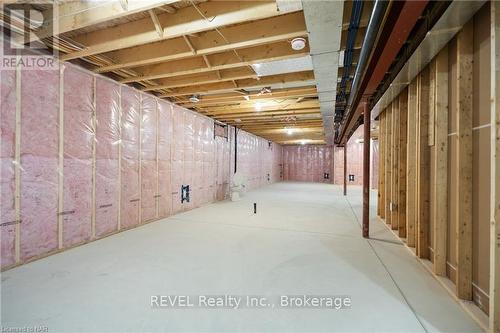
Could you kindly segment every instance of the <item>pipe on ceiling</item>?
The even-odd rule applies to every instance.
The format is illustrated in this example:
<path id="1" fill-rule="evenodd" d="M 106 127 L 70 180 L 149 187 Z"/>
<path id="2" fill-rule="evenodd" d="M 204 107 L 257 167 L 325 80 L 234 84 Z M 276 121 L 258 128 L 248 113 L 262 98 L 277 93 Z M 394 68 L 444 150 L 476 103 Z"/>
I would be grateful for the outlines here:
<path id="1" fill-rule="evenodd" d="M 383 0 L 377 0 L 374 5 L 370 18 L 364 40 L 363 42 L 359 59 L 356 69 L 352 86 L 348 101 L 348 112 L 350 112 L 350 108 L 352 105 L 354 97 L 358 91 L 361 78 L 362 77 L 373 49 L 376 40 L 378 35 L 379 29 L 383 21 L 389 1 Z"/>
<path id="2" fill-rule="evenodd" d="M 374 45 L 378 35 L 379 29 L 384 19 L 387 8 L 388 8 L 389 2 L 385 0 L 377 0 L 374 5 L 372 10 L 363 42 L 357 66 L 355 72 L 354 79 L 352 83 L 347 105 L 343 113 L 341 122 L 345 122 L 352 110 L 351 111 L 354 96 L 358 93 L 361 78 L 367 66 L 367 63 L 373 50 Z M 339 134 L 337 130 L 335 135 L 337 140 Z M 341 125 L 338 124 L 337 128 Z"/>
<path id="3" fill-rule="evenodd" d="M 428 3 L 426 0 L 418 1 L 394 2 L 379 1 L 376 2 L 370 20 L 369 27 L 372 31 L 370 36 L 368 30 L 362 47 L 363 59 L 363 65 L 360 61 L 353 85 L 353 90 L 349 97 L 349 102 L 347 111 L 344 115 L 339 132 L 336 138 L 337 143 L 347 141 L 347 140 L 355 125 L 359 123 L 361 119 L 360 115 L 361 111 L 358 106 L 361 99 L 368 101 L 375 92 L 379 84 L 396 57 L 399 51 L 404 44 Z M 383 2 L 385 2 L 386 8 L 377 14 L 376 9 L 380 10 L 379 5 L 384 6 Z"/>

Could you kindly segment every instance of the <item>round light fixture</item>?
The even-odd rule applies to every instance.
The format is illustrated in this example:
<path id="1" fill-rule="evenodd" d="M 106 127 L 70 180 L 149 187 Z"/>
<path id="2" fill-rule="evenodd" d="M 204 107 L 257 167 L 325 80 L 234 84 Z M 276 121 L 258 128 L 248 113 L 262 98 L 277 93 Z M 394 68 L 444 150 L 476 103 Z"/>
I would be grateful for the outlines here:
<path id="1" fill-rule="evenodd" d="M 258 102 L 257 101 L 254 105 L 256 111 L 261 111 L 263 106 L 262 103 Z"/>
<path id="2" fill-rule="evenodd" d="M 286 131 L 288 135 L 292 135 L 294 131 L 294 129 L 292 128 L 287 128 Z"/>
<path id="3" fill-rule="evenodd" d="M 189 99 L 190 102 L 193 103 L 197 103 L 201 100 L 200 99 L 198 95 L 192 95 Z"/>
<path id="4" fill-rule="evenodd" d="M 292 49 L 297 51 L 300 50 L 304 49 L 304 48 L 306 44 L 306 40 L 304 38 L 298 37 L 300 38 L 295 38 L 291 41 L 291 45 Z"/>

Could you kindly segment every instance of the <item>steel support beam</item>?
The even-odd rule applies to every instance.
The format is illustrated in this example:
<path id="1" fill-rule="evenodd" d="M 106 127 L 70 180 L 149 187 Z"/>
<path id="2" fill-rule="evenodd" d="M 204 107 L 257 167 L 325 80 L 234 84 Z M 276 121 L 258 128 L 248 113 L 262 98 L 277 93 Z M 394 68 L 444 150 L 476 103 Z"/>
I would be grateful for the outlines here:
<path id="1" fill-rule="evenodd" d="M 368 104 L 364 103 L 364 109 L 363 113 L 364 117 L 364 129 L 363 152 L 363 205 L 362 226 L 363 238 L 369 238 L 369 207 L 370 185 L 370 113 L 368 109 Z"/>

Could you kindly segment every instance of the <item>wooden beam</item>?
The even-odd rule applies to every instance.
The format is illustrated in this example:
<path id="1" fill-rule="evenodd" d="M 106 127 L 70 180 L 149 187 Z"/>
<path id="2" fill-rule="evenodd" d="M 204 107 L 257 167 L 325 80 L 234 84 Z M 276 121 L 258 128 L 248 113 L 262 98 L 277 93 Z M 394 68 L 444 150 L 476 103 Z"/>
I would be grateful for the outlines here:
<path id="1" fill-rule="evenodd" d="M 391 227 L 393 230 L 397 230 L 399 226 L 399 212 L 398 214 L 399 206 L 399 138 L 399 129 L 400 125 L 399 118 L 399 99 L 396 98 L 392 103 L 392 132 L 391 147 L 392 151 L 391 156 L 391 201 L 392 205 L 391 214 Z"/>
<path id="2" fill-rule="evenodd" d="M 30 36 L 30 41 L 50 37 L 54 34 L 58 35 L 123 17 L 155 8 L 160 6 L 177 2 L 179 0 L 161 0 L 139 1 L 132 1 L 124 8 L 120 0 L 100 1 L 70 1 L 60 3 L 55 10 L 51 9 L 44 12 L 44 25 L 34 33 Z"/>
<path id="3" fill-rule="evenodd" d="M 197 51 L 190 40 L 188 36 L 184 35 L 182 37 L 184 40 L 186 44 L 189 48 L 192 54 L 195 55 L 197 54 Z"/>
<path id="4" fill-rule="evenodd" d="M 197 107 L 201 107 L 242 103 L 246 101 L 264 101 L 278 99 L 285 99 L 301 97 L 317 97 L 317 91 L 315 87 L 311 86 L 312 87 L 294 88 L 273 90 L 272 93 L 263 95 L 258 92 L 249 93 L 248 95 L 244 95 L 237 93 L 233 93 L 217 95 L 202 95 L 199 103 L 193 103 L 186 99 L 182 99 L 176 102 L 186 108 Z"/>
<path id="5" fill-rule="evenodd" d="M 391 194 L 392 186 L 391 188 L 392 180 L 392 123 L 392 105 L 389 105 L 385 110 L 386 130 L 385 139 L 385 206 L 386 204 L 385 213 L 386 218 L 385 221 L 387 224 L 391 224 Z"/>
<path id="6" fill-rule="evenodd" d="M 194 94 L 233 92 L 235 89 L 256 89 L 268 86 L 289 83 L 303 83 L 305 86 L 310 84 L 314 79 L 313 71 L 303 71 L 305 72 L 290 73 L 261 77 L 260 80 L 250 79 L 240 80 L 236 81 L 236 87 L 232 84 L 228 82 L 225 82 L 210 84 L 174 89 L 170 92 L 166 94 L 160 95 L 160 98 L 182 96 Z"/>
<path id="7" fill-rule="evenodd" d="M 159 37 L 162 38 L 163 36 L 163 29 L 159 20 L 154 10 L 152 9 L 151 9 L 147 12 L 149 12 L 151 19 L 157 32 Z"/>
<path id="8" fill-rule="evenodd" d="M 220 82 L 253 78 L 257 79 L 257 75 L 246 67 L 240 67 L 242 68 L 237 68 L 226 70 L 221 73 L 218 71 L 213 71 L 213 72 L 182 76 L 159 81 L 157 86 L 147 87 L 140 90 L 144 91 L 159 91 L 165 89 L 194 86 L 196 85 Z"/>
<path id="9" fill-rule="evenodd" d="M 238 105 L 232 105 L 224 106 L 213 108 L 199 108 L 199 111 L 211 115 L 216 115 L 232 113 L 252 113 L 256 112 L 277 111 L 287 111 L 307 109 L 320 109 L 319 100 L 311 100 L 300 103 L 280 103 L 276 102 L 265 104 L 261 104 L 261 108 L 260 111 L 257 111 L 253 102 L 249 103 L 245 102 Z"/>
<path id="10" fill-rule="evenodd" d="M 276 8 L 276 3 L 272 1 L 236 1 L 232 2 L 222 1 L 214 1 L 199 4 L 180 9 L 174 16 L 167 13 L 158 15 L 159 20 L 164 30 L 163 37 L 159 37 L 156 31 L 151 31 L 149 18 L 129 22 L 108 28 L 84 34 L 74 37 L 75 42 L 86 46 L 85 49 L 64 56 L 62 60 L 69 60 L 136 46 L 196 33 L 245 22 L 264 19 L 280 15 Z M 198 9 L 203 13 L 204 17 L 200 13 Z"/>
<path id="11" fill-rule="evenodd" d="M 474 55 L 473 46 L 473 22 L 468 22 L 457 35 L 457 84 L 458 84 L 456 105 L 457 111 L 457 160 L 456 172 L 457 193 L 455 205 L 456 210 L 457 242 L 456 240 L 457 266 L 456 276 L 457 296 L 462 299 L 472 300 L 473 243 L 472 236 L 473 231 L 472 210 L 472 190 L 473 144 L 472 134 L 473 120 L 473 59 Z"/>
<path id="12" fill-rule="evenodd" d="M 257 112 L 242 114 L 234 114 L 214 116 L 216 118 L 223 121 L 226 120 L 242 119 L 263 118 L 275 117 L 277 116 L 282 118 L 284 116 L 311 115 L 315 115 L 321 118 L 320 108 L 316 109 L 310 109 L 291 111 L 279 111 L 261 112 Z"/>
<path id="13" fill-rule="evenodd" d="M 406 197 L 407 189 L 406 185 L 407 171 L 407 125 L 408 103 L 408 89 L 406 88 L 399 94 L 399 133 L 398 176 L 398 199 L 397 203 L 398 223 L 398 233 L 399 237 L 406 238 L 407 229 L 406 208 Z"/>
<path id="14" fill-rule="evenodd" d="M 408 106 L 407 135 L 408 139 L 407 146 L 407 181 L 406 208 L 407 230 L 407 245 L 410 247 L 415 247 L 416 239 L 416 213 L 417 209 L 416 204 L 416 194 L 417 184 L 416 180 L 417 158 L 417 148 L 416 144 L 417 140 L 416 136 L 417 132 L 417 82 L 415 80 L 410 83 L 408 90 Z"/>
<path id="15" fill-rule="evenodd" d="M 154 43 L 112 52 L 105 55 L 114 63 L 94 70 L 100 73 L 124 68 L 144 66 L 184 59 L 193 57 L 193 49 L 198 56 L 217 54 L 223 52 L 227 53 L 211 57 L 211 66 L 228 66 L 235 63 L 241 63 L 256 57 L 268 57 L 262 50 L 256 51 L 255 47 L 274 43 L 283 42 L 296 37 L 303 37 L 307 34 L 303 16 L 293 14 L 245 24 L 234 26 L 219 30 L 201 33 L 199 37 L 192 39 L 189 46 L 183 38 L 176 38 Z M 303 53 L 307 51 L 303 50 L 295 53 Z M 288 54 L 291 49 L 288 43 Z M 238 49 L 238 55 L 233 51 Z M 224 38 L 218 33 L 223 33 Z M 219 62 L 216 58 L 222 58 Z M 162 68 L 158 72 L 162 74 Z M 225 67 L 217 67 L 221 69 Z"/>
<path id="16" fill-rule="evenodd" d="M 491 166 L 490 170 L 491 174 L 491 185 L 490 189 L 491 193 L 490 230 L 490 272 L 489 327 L 490 332 L 495 333 L 500 333 L 500 97 L 500 8 L 499 2 L 494 1 L 490 2 L 491 15 L 490 24 L 491 48 L 491 89 L 490 94 L 491 102 Z"/>
<path id="17" fill-rule="evenodd" d="M 429 69 L 427 66 L 418 76 L 418 105 L 417 128 L 417 215 L 417 240 L 416 253 L 419 258 L 429 258 L 429 239 L 430 217 L 429 206 L 430 208 L 430 186 L 429 182 L 430 174 L 430 154 L 428 142 L 429 106 Z"/>
<path id="18" fill-rule="evenodd" d="M 434 83 L 434 90 L 429 93 L 435 97 L 429 99 L 435 103 L 429 107 L 434 110 L 434 133 L 433 137 L 434 147 L 434 175 L 432 182 L 434 197 L 434 202 L 432 206 L 433 235 L 433 262 L 435 275 L 446 276 L 448 220 L 448 112 L 448 48 L 446 46 L 439 52 L 434 61 L 433 72 L 431 73 Z"/>

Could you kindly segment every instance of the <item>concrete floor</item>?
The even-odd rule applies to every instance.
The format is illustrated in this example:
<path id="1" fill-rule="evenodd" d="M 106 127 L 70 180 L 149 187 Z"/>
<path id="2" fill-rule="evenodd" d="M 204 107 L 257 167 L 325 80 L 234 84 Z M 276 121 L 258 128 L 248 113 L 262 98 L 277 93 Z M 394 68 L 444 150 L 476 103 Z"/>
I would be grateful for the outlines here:
<path id="1" fill-rule="evenodd" d="M 113 332 L 136 331 L 190 331 L 232 332 L 241 331 L 294 332 L 346 331 L 355 332 L 481 332 L 479 328 L 437 282 L 388 230 L 374 217 L 371 222 L 371 240 L 362 239 L 359 223 L 361 212 L 361 188 L 350 187 L 347 199 L 341 195 L 341 187 L 325 184 L 279 183 L 251 192 L 240 202 L 223 202 L 210 205 L 109 237 L 2 273 L 1 308 L 2 327 L 48 326 L 49 332 L 102 331 Z M 287 309 L 276 307 L 228 309 L 185 308 L 152 308 L 150 302 L 151 295 L 261 295 L 273 300 L 281 295 L 333 295 L 350 297 L 353 305 L 348 309 Z M 258 214 L 253 214 L 253 202 L 258 203 Z"/>

